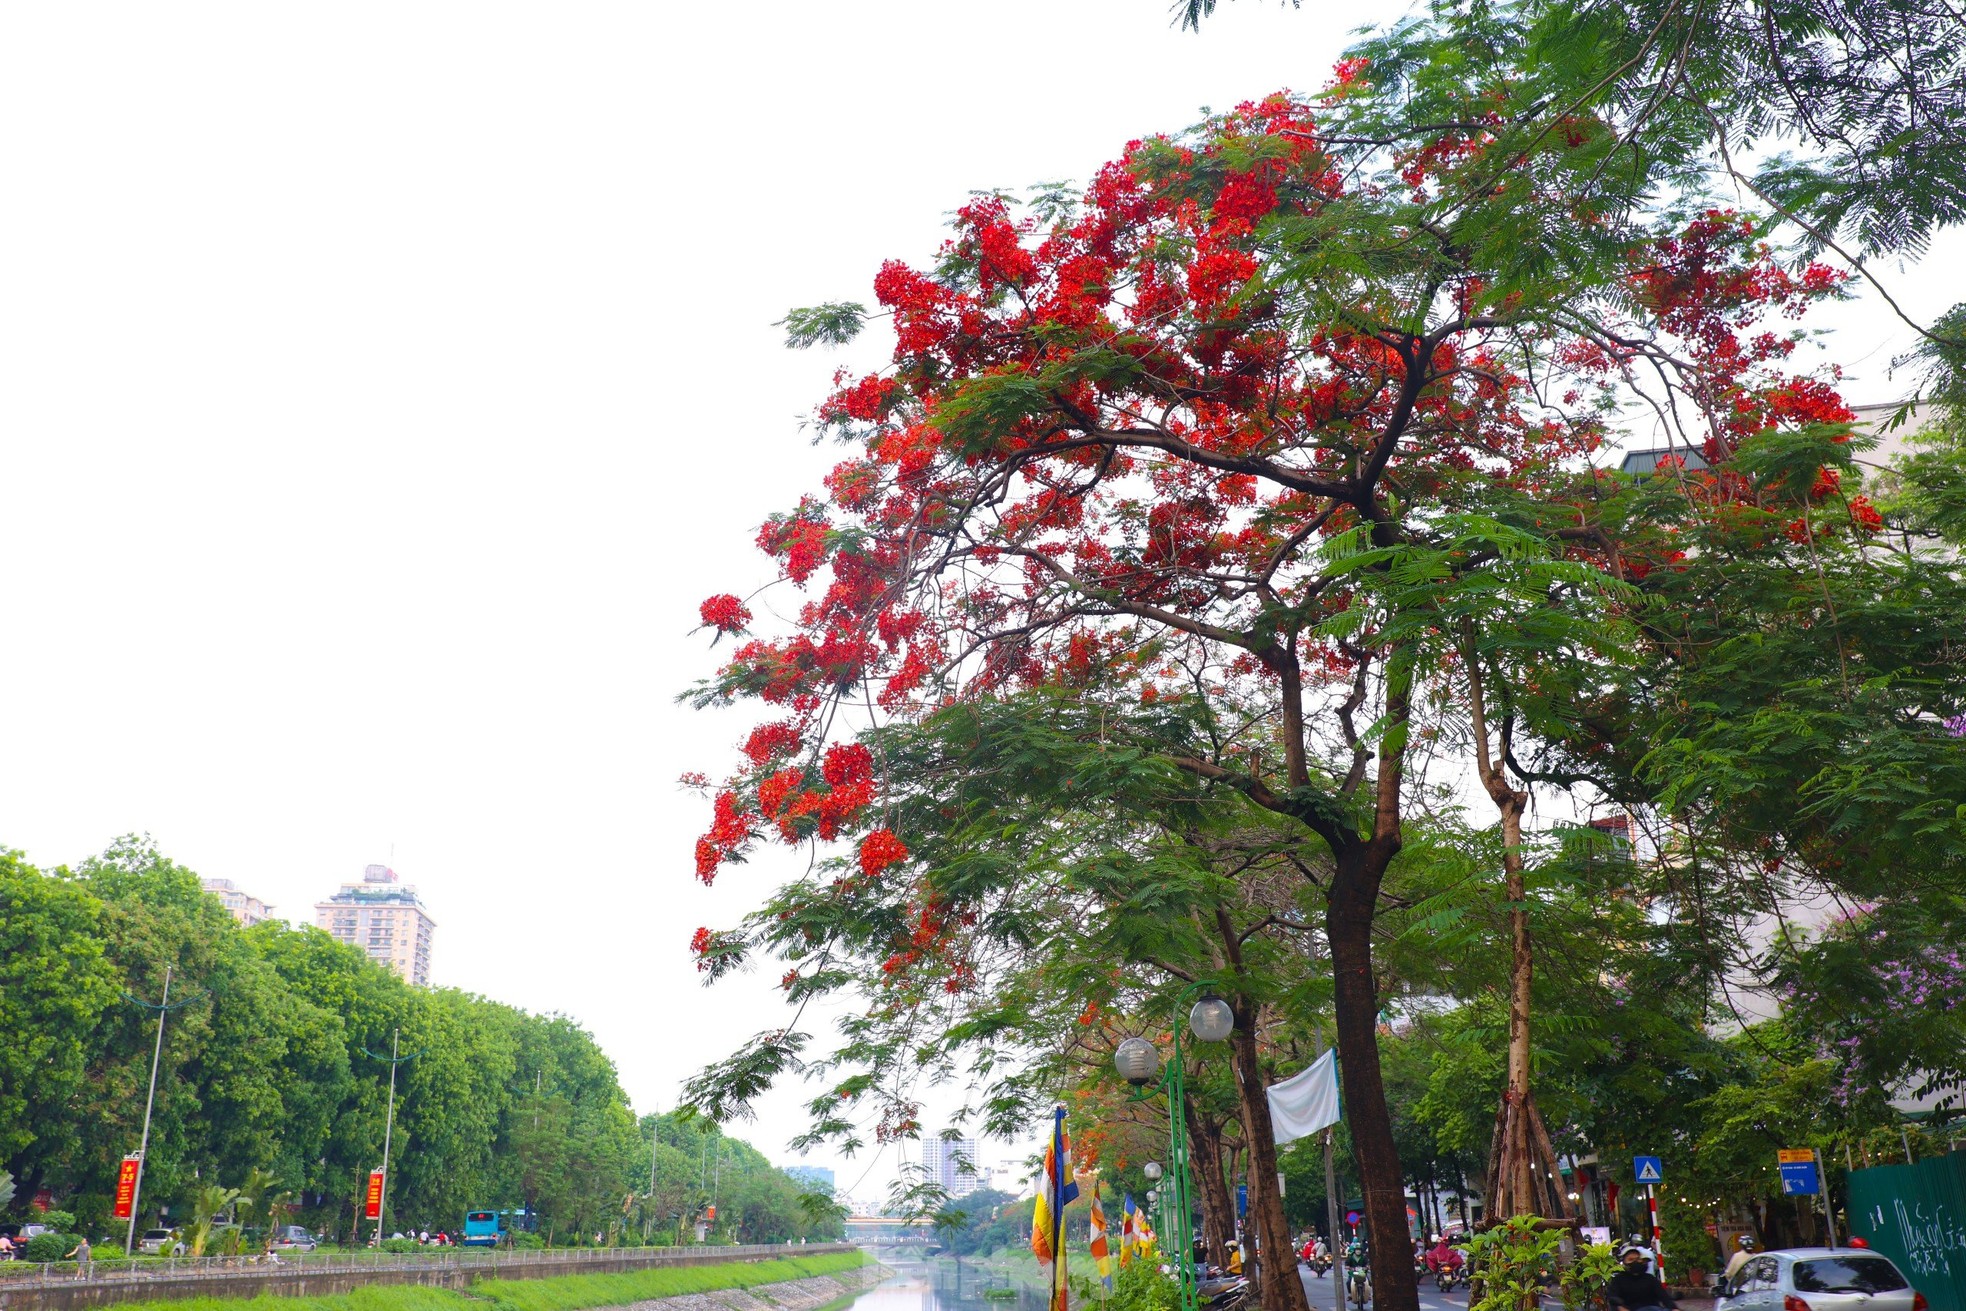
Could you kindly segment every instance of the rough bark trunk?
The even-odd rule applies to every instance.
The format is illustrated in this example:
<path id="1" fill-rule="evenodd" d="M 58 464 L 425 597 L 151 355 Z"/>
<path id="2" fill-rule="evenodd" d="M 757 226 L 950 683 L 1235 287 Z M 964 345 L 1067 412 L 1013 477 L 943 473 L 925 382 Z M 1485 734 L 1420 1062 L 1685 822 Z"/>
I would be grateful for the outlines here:
<path id="1" fill-rule="evenodd" d="M 1376 1311 L 1418 1311 L 1418 1288 L 1408 1242 L 1403 1178 L 1386 1099 L 1377 1040 L 1378 1001 L 1373 973 L 1371 932 L 1381 880 L 1397 846 L 1376 841 L 1337 852 L 1336 869 L 1329 885 L 1325 924 L 1332 958 L 1337 1035 L 1346 1117 L 1351 1134 L 1370 1236 L 1371 1274 Z"/>
<path id="2" fill-rule="evenodd" d="M 1507 776 L 1513 718 L 1504 712 L 1497 725 L 1496 750 L 1491 754 L 1484 668 L 1476 652 L 1471 622 L 1463 629 L 1463 653 L 1470 691 L 1470 713 L 1478 774 L 1499 814 L 1504 842 L 1503 857 L 1511 952 L 1506 1083 L 1497 1118 L 1484 1185 L 1485 1221 L 1491 1224 L 1518 1214 L 1568 1220 L 1571 1214 L 1550 1142 L 1534 1103 L 1532 1083 L 1531 1014 L 1533 994 L 1533 950 L 1526 901 L 1522 823 L 1529 795 L 1510 786 Z"/>
<path id="3" fill-rule="evenodd" d="M 1235 999 L 1236 1027 L 1229 1037 L 1245 1138 L 1248 1146 L 1248 1178 L 1251 1216 L 1260 1246 L 1260 1305 L 1267 1311 L 1309 1311 L 1279 1189 L 1277 1154 L 1255 1031 L 1259 1008 L 1244 998 Z"/>
<path id="4" fill-rule="evenodd" d="M 1516 1215 L 1535 1215 L 1568 1220 L 1572 1213 L 1562 1187 L 1555 1154 L 1534 1102 L 1531 1072 L 1533 949 L 1526 905 L 1526 884 L 1523 865 L 1521 819 L 1527 796 L 1508 787 L 1499 770 L 1484 767 L 1484 781 L 1501 814 L 1504 843 L 1505 894 L 1509 904 L 1511 959 L 1508 1017 L 1507 1079 L 1490 1154 L 1485 1189 L 1485 1219 L 1491 1223 Z"/>
<path id="5" fill-rule="evenodd" d="M 1187 1117 L 1190 1133 L 1190 1144 L 1194 1159 L 1193 1171 L 1198 1187 L 1203 1220 L 1202 1231 L 1208 1262 L 1220 1266 L 1227 1265 L 1226 1243 L 1234 1230 L 1234 1208 L 1225 1180 L 1221 1122 L 1198 1113 L 1191 1105 Z"/>

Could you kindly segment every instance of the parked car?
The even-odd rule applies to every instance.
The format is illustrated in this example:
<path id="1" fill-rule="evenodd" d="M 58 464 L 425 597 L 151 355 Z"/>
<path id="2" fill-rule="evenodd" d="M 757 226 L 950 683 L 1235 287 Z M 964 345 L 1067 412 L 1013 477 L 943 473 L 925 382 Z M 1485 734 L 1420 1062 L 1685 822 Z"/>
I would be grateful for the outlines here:
<path id="1" fill-rule="evenodd" d="M 1757 1255 L 1741 1267 L 1731 1284 L 1722 1289 L 1715 1311 L 1929 1311 L 1926 1297 L 1915 1290 L 1887 1256 L 1863 1249 L 1816 1247 L 1778 1250 Z"/>
<path id="2" fill-rule="evenodd" d="M 285 1225 L 276 1228 L 268 1245 L 269 1250 L 280 1251 L 312 1251 L 319 1245 L 319 1239 L 303 1226 L 293 1225 Z"/>
<path id="3" fill-rule="evenodd" d="M 145 1230 L 138 1243 L 138 1251 L 145 1255 L 166 1255 L 179 1256 L 184 1254 L 185 1246 L 179 1239 L 175 1230 L 163 1228 Z"/>

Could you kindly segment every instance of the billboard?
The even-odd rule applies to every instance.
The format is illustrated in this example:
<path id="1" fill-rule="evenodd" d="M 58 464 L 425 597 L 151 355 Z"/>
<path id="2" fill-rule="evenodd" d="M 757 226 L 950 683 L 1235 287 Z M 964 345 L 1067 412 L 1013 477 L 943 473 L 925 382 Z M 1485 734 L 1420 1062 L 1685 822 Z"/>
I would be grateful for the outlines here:
<path id="1" fill-rule="evenodd" d="M 365 1201 L 364 1216 L 369 1219 L 379 1219 L 381 1215 L 385 1175 L 384 1170 L 378 1169 L 371 1172 L 369 1177 Z"/>

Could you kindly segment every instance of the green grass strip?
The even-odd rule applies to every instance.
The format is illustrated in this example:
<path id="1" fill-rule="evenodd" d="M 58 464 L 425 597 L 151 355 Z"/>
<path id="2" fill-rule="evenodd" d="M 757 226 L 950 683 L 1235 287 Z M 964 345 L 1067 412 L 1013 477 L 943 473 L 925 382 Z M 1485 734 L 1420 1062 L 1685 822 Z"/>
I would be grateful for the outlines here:
<path id="1" fill-rule="evenodd" d="M 117 1304 L 113 1311 L 581 1311 L 667 1297 L 842 1274 L 858 1269 L 869 1261 L 867 1254 L 857 1251 L 747 1262 L 743 1261 L 700 1266 L 659 1267 L 620 1273 L 566 1275 L 534 1280 L 486 1279 L 475 1281 L 468 1292 L 415 1285 L 374 1285 L 339 1294 L 308 1296 L 261 1295 L 248 1299 L 207 1297 Z"/>
<path id="2" fill-rule="evenodd" d="M 654 1268 L 620 1273 L 565 1276 L 539 1280 L 481 1280 L 471 1287 L 472 1296 L 490 1300 L 505 1311 L 576 1311 L 730 1288 L 741 1288 L 844 1273 L 860 1268 L 869 1259 L 858 1251 L 710 1266 Z"/>

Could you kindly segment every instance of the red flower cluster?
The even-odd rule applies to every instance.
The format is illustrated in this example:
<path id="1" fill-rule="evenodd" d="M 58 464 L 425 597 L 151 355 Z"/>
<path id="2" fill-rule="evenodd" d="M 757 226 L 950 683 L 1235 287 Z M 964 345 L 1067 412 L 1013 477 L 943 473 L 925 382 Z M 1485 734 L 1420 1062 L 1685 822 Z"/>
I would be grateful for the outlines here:
<path id="1" fill-rule="evenodd" d="M 907 859 L 909 850 L 896 835 L 886 828 L 878 828 L 869 833 L 860 843 L 858 857 L 861 870 L 866 877 L 877 878 L 888 868 Z"/>
<path id="2" fill-rule="evenodd" d="M 737 597 L 725 593 L 707 598 L 700 606 L 700 617 L 703 625 L 714 628 L 721 632 L 739 633 L 751 622 L 752 614 Z"/>

